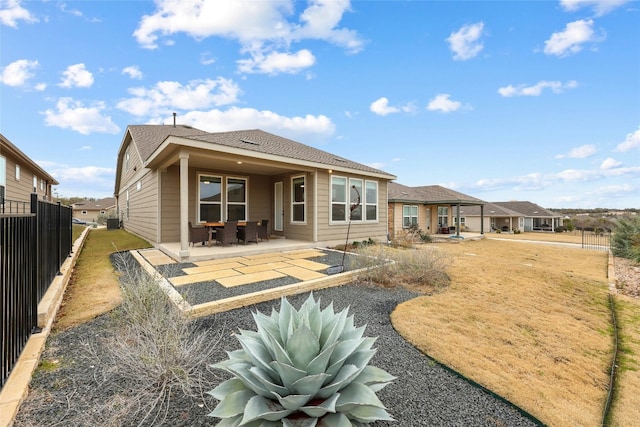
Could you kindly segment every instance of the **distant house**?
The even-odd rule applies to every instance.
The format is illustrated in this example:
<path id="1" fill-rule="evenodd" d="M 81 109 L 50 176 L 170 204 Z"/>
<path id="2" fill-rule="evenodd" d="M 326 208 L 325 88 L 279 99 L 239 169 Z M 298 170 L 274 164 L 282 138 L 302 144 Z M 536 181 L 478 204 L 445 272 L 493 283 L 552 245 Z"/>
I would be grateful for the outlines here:
<path id="1" fill-rule="evenodd" d="M 99 218 L 103 218 L 113 216 L 115 217 L 116 211 L 116 201 L 115 197 L 110 197 L 97 200 L 86 200 L 73 204 L 73 217 L 79 219 L 89 222 L 97 222 Z"/>
<path id="2" fill-rule="evenodd" d="M 186 126 L 170 125 L 128 125 L 118 152 L 115 188 L 119 217 L 124 228 L 156 245 L 168 242 L 180 242 L 180 257 L 189 257 L 189 222 L 194 224 L 230 221 L 269 221 L 268 233 L 277 237 L 313 242 L 344 242 L 351 216 L 350 236 L 355 239 L 387 239 L 387 185 L 395 176 L 379 170 L 262 130 L 247 130 L 212 133 Z M 350 206 L 356 201 L 360 194 L 360 206 L 351 212 Z"/>
<path id="3" fill-rule="evenodd" d="M 52 201 L 52 187 L 59 184 L 59 182 L 39 166 L 5 137 L 4 135 L 0 134 L 0 203 L 3 209 L 13 203 L 16 202 L 22 203 L 29 202 L 33 193 L 37 194 L 39 200 L 43 200 Z"/>
<path id="4" fill-rule="evenodd" d="M 464 219 L 467 226 L 471 229 L 477 230 L 482 226 L 492 231 L 499 230 L 505 232 L 511 232 L 515 230 L 524 231 L 554 231 L 563 224 L 563 219 L 562 215 L 555 213 L 529 201 L 512 201 L 508 202 L 496 202 L 487 204 L 484 209 L 484 218 L 481 219 L 480 210 L 474 206 L 460 207 L 460 217 Z"/>
<path id="5" fill-rule="evenodd" d="M 390 237 L 394 237 L 413 226 L 417 227 L 427 233 L 440 234 L 445 233 L 447 234 L 462 231 L 456 224 L 460 223 L 463 229 L 466 225 L 463 218 L 458 218 L 454 213 L 454 208 L 461 207 L 476 206 L 481 213 L 483 207 L 487 202 L 465 194 L 437 185 L 410 187 L 391 182 L 389 186 L 388 197 L 389 223 Z M 481 228 L 477 231 L 484 232 Z"/>

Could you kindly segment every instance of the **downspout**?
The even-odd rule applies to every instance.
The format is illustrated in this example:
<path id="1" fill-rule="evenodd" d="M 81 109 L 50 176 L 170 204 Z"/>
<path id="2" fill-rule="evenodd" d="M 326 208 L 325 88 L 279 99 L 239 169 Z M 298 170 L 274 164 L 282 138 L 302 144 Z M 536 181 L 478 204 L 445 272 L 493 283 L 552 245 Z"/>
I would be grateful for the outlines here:
<path id="1" fill-rule="evenodd" d="M 312 238 L 314 243 L 318 241 L 318 172 L 317 168 L 314 172 L 314 195 L 313 224 L 312 232 L 313 234 Z"/>
<path id="2" fill-rule="evenodd" d="M 480 205 L 481 213 L 481 221 L 480 234 L 483 235 L 484 233 L 484 205 Z"/>

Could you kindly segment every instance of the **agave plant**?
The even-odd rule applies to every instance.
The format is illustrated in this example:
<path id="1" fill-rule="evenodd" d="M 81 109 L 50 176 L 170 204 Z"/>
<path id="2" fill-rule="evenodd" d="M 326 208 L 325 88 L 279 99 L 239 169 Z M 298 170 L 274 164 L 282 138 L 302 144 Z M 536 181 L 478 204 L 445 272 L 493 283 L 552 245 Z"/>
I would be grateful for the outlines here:
<path id="1" fill-rule="evenodd" d="M 348 316 L 348 308 L 335 314 L 332 303 L 323 310 L 311 294 L 298 311 L 283 296 L 279 313 L 274 308 L 270 316 L 255 311 L 253 315 L 258 331 L 241 330 L 236 336 L 242 346 L 239 350 L 227 352 L 229 359 L 210 365 L 234 375 L 208 393 L 220 401 L 210 416 L 222 418 L 218 426 L 329 426 L 333 427 L 352 426 L 366 426 L 377 420 L 394 421 L 375 393 L 397 378 L 379 368 L 367 365 L 377 350 L 371 348 L 376 338 L 362 337 L 365 326 L 355 328 L 352 316 Z"/>

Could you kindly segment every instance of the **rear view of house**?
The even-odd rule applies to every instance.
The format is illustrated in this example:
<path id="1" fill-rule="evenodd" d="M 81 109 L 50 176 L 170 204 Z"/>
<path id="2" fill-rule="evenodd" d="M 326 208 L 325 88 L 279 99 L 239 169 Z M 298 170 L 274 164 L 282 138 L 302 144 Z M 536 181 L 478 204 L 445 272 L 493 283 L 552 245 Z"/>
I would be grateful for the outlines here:
<path id="1" fill-rule="evenodd" d="M 252 130 L 212 133 L 182 125 L 132 125 L 127 128 L 118 153 L 115 189 L 119 218 L 123 227 L 155 244 L 180 241 L 180 257 L 189 257 L 189 223 L 268 220 L 268 233 L 276 237 L 321 243 L 342 242 L 351 218 L 350 233 L 353 239 L 387 240 L 387 184 L 396 177 L 379 170 L 261 130 Z"/>

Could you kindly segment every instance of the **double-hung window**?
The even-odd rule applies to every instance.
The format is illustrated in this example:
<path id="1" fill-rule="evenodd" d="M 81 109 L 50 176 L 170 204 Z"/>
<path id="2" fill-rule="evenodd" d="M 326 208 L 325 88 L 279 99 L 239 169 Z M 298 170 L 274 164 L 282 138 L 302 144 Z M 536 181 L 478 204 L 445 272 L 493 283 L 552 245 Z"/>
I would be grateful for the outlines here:
<path id="1" fill-rule="evenodd" d="M 352 221 L 362 221 L 363 217 L 362 213 L 363 211 L 362 206 L 364 202 L 365 196 L 363 192 L 363 184 L 362 180 L 358 179 L 350 179 L 350 194 L 351 194 L 349 202 L 350 203 L 350 209 L 353 207 L 355 208 L 350 213 Z M 357 206 L 354 205 L 358 202 Z"/>
<path id="2" fill-rule="evenodd" d="M 418 205 L 403 205 L 403 228 L 410 228 L 418 225 Z"/>
<path id="3" fill-rule="evenodd" d="M 332 176 L 331 181 L 331 220 L 335 222 L 343 221 L 347 221 L 347 178 L 342 177 Z"/>
<path id="4" fill-rule="evenodd" d="M 227 178 L 227 220 L 232 221 L 244 221 L 248 218 L 246 214 L 247 208 L 247 180 L 243 178 Z"/>
<path id="5" fill-rule="evenodd" d="M 305 222 L 305 179 L 303 175 L 298 177 L 292 177 L 292 222 Z"/>
<path id="6" fill-rule="evenodd" d="M 378 183 L 375 181 L 366 181 L 365 186 L 366 187 L 365 192 L 364 204 L 365 208 L 365 221 L 377 221 L 378 219 L 377 215 L 378 211 Z"/>
<path id="7" fill-rule="evenodd" d="M 222 177 L 205 175 L 199 175 L 199 213 L 198 222 L 217 222 L 222 221 Z"/>
<path id="8" fill-rule="evenodd" d="M 438 206 L 438 223 L 439 227 L 447 227 L 448 225 L 449 212 L 448 207 L 444 206 Z"/>

